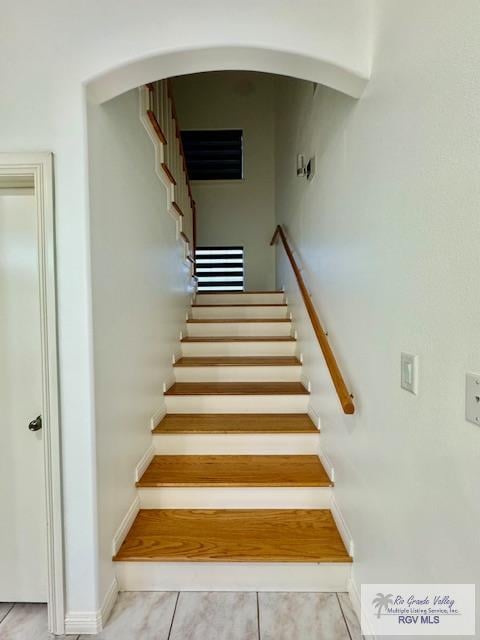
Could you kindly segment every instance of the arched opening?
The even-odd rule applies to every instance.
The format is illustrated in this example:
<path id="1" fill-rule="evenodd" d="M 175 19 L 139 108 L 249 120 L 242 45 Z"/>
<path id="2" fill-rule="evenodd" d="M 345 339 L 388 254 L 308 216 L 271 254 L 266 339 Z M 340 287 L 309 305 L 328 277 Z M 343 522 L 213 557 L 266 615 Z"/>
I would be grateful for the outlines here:
<path id="1" fill-rule="evenodd" d="M 188 48 L 165 52 L 129 62 L 114 68 L 90 80 L 87 84 L 87 97 L 94 102 L 102 103 L 129 90 L 152 81 L 170 77 L 209 71 L 234 70 L 255 71 L 290 76 L 325 85 L 355 98 L 361 96 L 369 79 L 356 69 L 346 67 L 321 57 L 316 58 L 295 52 L 248 46 L 216 46 L 214 47 Z"/>
<path id="2" fill-rule="evenodd" d="M 215 363 L 199 375 L 206 384 L 240 384 L 240 391 L 252 381 L 262 398 L 272 381 L 281 385 L 265 405 L 219 393 L 213 404 L 192 404 L 190 413 L 233 414 L 283 411 L 306 415 L 308 391 L 300 379 L 300 360 L 287 306 L 276 271 L 276 249 L 269 243 L 276 224 L 275 199 L 277 165 L 292 193 L 312 186 L 298 171 L 298 156 L 315 161 L 310 139 L 296 140 L 297 117 L 303 109 L 290 109 L 289 98 L 296 93 L 306 103 L 321 100 L 315 85 L 341 97 L 350 108 L 361 95 L 368 80 L 357 71 L 330 61 L 294 52 L 247 46 L 224 46 L 172 51 L 137 60 L 106 72 L 87 83 L 91 223 L 95 341 L 103 346 L 96 355 L 98 424 L 104 443 L 115 437 L 122 441 L 122 450 L 115 452 L 116 465 L 112 465 L 112 448 L 99 446 L 100 468 L 110 470 L 111 479 L 100 478 L 99 503 L 102 514 L 115 499 L 123 508 L 128 496 L 128 483 L 120 496 L 113 475 L 128 479 L 132 460 L 150 445 L 143 423 L 146 415 L 155 428 L 166 414 L 185 413 L 182 398 L 178 401 L 175 384 L 189 384 L 192 379 L 191 362 L 207 357 Z M 242 179 L 211 181 L 189 175 L 182 134 L 212 130 L 242 132 Z M 101 556 L 110 557 L 110 542 L 113 536 L 115 566 L 121 589 L 139 589 L 144 577 L 142 564 L 134 577 L 122 560 L 129 543 L 115 531 L 121 510 L 102 520 Z M 342 585 L 349 567 L 342 550 L 339 579 Z M 195 247 L 216 252 L 208 266 Z M 135 415 L 119 410 L 118 397 L 126 398 Z M 276 105 L 284 103 L 287 117 L 276 122 Z M 163 584 L 157 576 L 149 576 L 149 588 L 158 589 Z M 283 148 L 277 152 L 275 139 L 288 138 Z M 331 383 L 326 373 L 320 384 L 330 391 Z M 246 310 L 234 295 L 246 295 Z M 232 253 L 242 251 L 241 269 Z M 207 287 L 199 287 L 200 265 Z M 191 307 L 191 294 L 203 296 Z M 136 470 L 139 481 L 147 469 Z M 103 578 L 106 584 L 110 576 L 108 567 Z M 207 574 L 196 585 L 203 588 Z M 215 295 L 225 296 L 220 305 Z"/>

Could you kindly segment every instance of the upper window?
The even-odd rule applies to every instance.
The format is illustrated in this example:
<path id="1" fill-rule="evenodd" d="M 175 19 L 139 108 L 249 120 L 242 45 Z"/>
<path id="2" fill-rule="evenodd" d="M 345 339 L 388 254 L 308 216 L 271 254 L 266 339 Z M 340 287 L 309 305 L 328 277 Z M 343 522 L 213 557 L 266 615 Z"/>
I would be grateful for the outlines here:
<path id="1" fill-rule="evenodd" d="M 188 173 L 190 180 L 241 180 L 243 176 L 243 152 L 242 148 L 243 130 L 189 130 L 181 132 L 182 139 L 186 160 Z"/>

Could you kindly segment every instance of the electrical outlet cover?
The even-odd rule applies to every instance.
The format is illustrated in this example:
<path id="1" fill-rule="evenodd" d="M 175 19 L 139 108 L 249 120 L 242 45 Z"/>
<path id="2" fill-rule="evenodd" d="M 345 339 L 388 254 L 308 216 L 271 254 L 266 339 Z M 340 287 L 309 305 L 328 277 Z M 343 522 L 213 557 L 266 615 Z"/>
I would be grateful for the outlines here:
<path id="1" fill-rule="evenodd" d="M 468 373 L 466 375 L 466 419 L 480 427 L 480 374 Z"/>

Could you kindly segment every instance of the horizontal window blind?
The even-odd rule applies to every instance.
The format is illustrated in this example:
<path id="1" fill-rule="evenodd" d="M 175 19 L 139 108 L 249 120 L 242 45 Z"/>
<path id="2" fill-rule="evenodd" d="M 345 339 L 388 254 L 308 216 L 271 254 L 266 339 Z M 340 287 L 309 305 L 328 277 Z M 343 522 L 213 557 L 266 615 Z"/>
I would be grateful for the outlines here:
<path id="1" fill-rule="evenodd" d="M 241 180 L 243 172 L 242 145 L 243 134 L 242 130 L 186 130 L 181 132 L 182 143 L 186 159 L 188 175 L 190 180 Z"/>
<path id="2" fill-rule="evenodd" d="M 198 291 L 243 291 L 244 285 L 244 252 L 243 247 L 215 247 L 196 247 L 196 275 L 198 279 Z"/>

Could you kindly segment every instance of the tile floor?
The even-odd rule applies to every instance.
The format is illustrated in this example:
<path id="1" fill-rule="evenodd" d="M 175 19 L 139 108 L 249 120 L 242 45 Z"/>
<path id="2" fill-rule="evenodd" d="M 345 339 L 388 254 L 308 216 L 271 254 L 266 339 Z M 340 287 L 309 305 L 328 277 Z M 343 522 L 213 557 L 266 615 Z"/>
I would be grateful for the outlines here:
<path id="1" fill-rule="evenodd" d="M 346 593 L 285 593 L 225 592 L 123 592 L 119 597 L 104 631 L 96 636 L 64 636 L 70 640 L 191 640 L 362 640 L 359 624 Z M 46 606 L 37 604 L 0 604 L 0 640 L 48 640 Z"/>

